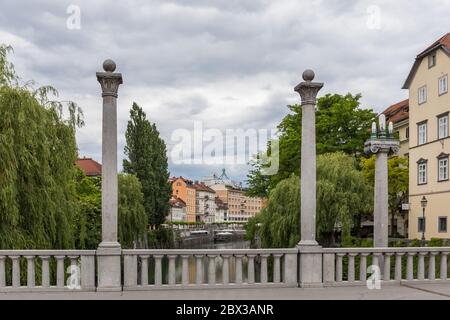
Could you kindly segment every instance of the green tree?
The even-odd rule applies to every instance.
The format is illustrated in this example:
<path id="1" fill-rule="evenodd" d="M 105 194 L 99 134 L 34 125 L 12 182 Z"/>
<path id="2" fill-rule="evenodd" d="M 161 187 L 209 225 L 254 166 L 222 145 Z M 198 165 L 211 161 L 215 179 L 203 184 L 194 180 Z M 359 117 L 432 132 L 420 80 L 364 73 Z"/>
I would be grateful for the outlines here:
<path id="1" fill-rule="evenodd" d="M 130 117 L 126 132 L 126 139 L 125 154 L 129 157 L 123 161 L 124 172 L 134 174 L 137 176 L 142 185 L 142 191 L 144 195 L 144 206 L 148 219 L 148 223 L 157 227 L 164 222 L 169 210 L 169 206 L 168 202 L 171 194 L 171 188 L 168 182 L 169 176 L 165 142 L 160 138 L 159 133 L 155 125 L 150 123 L 142 109 L 134 102 L 130 112 Z"/>
<path id="2" fill-rule="evenodd" d="M 50 99 L 51 95 L 57 95 L 57 90 L 48 86 L 34 90 L 30 83 L 20 86 L 12 64 L 8 62 L 7 55 L 11 48 L 1 45 L 0 51 L 0 248 L 20 249 L 29 248 L 59 248 L 73 248 L 74 244 L 73 220 L 77 207 L 75 184 L 76 170 L 74 164 L 77 157 L 75 137 L 76 126 L 82 126 L 82 112 L 73 102 L 66 104 Z M 69 119 L 63 118 L 62 113 L 64 107 L 68 107 Z"/>
<path id="3" fill-rule="evenodd" d="M 316 117 L 316 142 L 317 154 L 321 154 L 339 151 L 358 157 L 363 151 L 364 143 L 370 136 L 369 128 L 376 115 L 371 109 L 363 109 L 360 105 L 361 95 L 349 95 L 329 94 L 318 99 Z M 280 133 L 279 140 L 279 168 L 278 173 L 272 176 L 264 176 L 261 172 L 261 164 L 254 164 L 248 175 L 249 195 L 267 196 L 269 190 L 273 189 L 280 181 L 287 178 L 293 173 L 300 175 L 301 143 L 301 105 L 296 105 L 289 106 L 291 112 L 281 122 L 278 127 Z M 272 153 L 270 141 L 268 147 L 268 154 Z"/>
<path id="4" fill-rule="evenodd" d="M 401 205 L 407 201 L 409 192 L 409 171 L 408 167 L 409 163 L 407 158 L 399 157 L 397 156 L 389 158 L 388 163 L 388 195 L 390 216 L 392 220 L 391 225 L 393 227 L 395 218 L 402 214 Z M 361 163 L 362 171 L 367 180 L 370 184 L 374 185 L 375 167 L 375 156 L 368 158 L 362 158 Z M 395 236 L 393 232 L 393 228 L 391 228 L 391 237 Z"/>
<path id="5" fill-rule="evenodd" d="M 147 228 L 147 218 L 144 207 L 144 198 L 141 184 L 137 177 L 131 174 L 119 174 L 119 207 L 118 228 L 119 240 L 123 248 L 134 248 L 143 242 Z"/>
<path id="6" fill-rule="evenodd" d="M 349 237 L 353 226 L 359 222 L 359 217 L 372 210 L 372 188 L 357 167 L 357 163 L 354 157 L 339 152 L 320 155 L 317 158 L 317 199 L 316 228 L 318 238 L 320 243 L 326 246 L 333 245 L 334 233 L 336 229 L 341 230 L 343 238 Z M 300 178 L 292 173 L 289 178 L 282 180 L 269 194 L 267 207 L 256 217 L 249 222 L 248 227 L 249 237 L 253 238 L 258 233 L 263 247 L 292 247 L 296 245 L 300 238 L 299 216 L 300 212 Z"/>

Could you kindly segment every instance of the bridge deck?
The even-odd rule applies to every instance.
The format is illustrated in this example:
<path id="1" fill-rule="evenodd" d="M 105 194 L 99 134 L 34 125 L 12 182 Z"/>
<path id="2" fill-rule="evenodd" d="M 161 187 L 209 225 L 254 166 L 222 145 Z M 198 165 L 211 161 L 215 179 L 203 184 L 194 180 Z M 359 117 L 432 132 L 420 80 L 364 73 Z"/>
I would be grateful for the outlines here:
<path id="1" fill-rule="evenodd" d="M 172 299 L 179 300 L 259 300 L 274 300 L 278 299 L 287 300 L 310 300 L 321 299 L 325 300 L 329 299 L 352 300 L 376 300 L 380 299 L 395 300 L 408 300 L 412 299 L 427 300 L 450 300 L 450 285 L 446 284 L 416 284 L 412 285 L 387 285 L 378 290 L 370 290 L 365 287 L 334 287 L 319 289 L 286 288 L 270 289 L 231 289 L 221 290 L 217 289 L 199 290 L 161 290 L 145 291 L 113 292 L 88 292 L 40 293 L 0 293 L 0 300 L 7 299 L 92 299 L 125 299 L 168 300 Z"/>

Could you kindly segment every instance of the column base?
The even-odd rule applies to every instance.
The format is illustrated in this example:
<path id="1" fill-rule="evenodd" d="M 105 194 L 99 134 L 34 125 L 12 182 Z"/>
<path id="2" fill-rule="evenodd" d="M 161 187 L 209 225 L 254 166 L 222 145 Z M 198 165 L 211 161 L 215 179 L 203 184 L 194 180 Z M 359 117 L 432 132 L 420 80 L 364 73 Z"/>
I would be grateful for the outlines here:
<path id="1" fill-rule="evenodd" d="M 116 292 L 122 290 L 121 271 L 121 245 L 117 242 L 109 242 L 103 241 L 99 246 L 96 253 L 97 254 L 98 270 L 98 282 L 97 291 Z"/>
<path id="2" fill-rule="evenodd" d="M 322 247 L 319 245 L 313 245 L 309 240 L 307 245 L 298 245 L 297 247 L 299 251 L 299 286 L 303 288 L 319 288 L 323 287 L 323 274 L 322 266 L 323 262 L 322 260 L 323 256 L 322 251 Z"/>

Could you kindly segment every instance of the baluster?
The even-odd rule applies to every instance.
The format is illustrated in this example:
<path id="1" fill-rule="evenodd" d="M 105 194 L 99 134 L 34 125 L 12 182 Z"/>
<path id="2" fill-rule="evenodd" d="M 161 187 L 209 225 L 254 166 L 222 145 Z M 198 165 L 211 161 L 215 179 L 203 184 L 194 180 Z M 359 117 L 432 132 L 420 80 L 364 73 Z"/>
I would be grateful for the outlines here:
<path id="1" fill-rule="evenodd" d="M 203 277 L 204 279 L 203 272 L 203 255 L 195 255 L 196 261 L 196 284 L 203 284 Z"/>
<path id="2" fill-rule="evenodd" d="M 408 252 L 407 255 L 407 275 L 406 277 L 409 281 L 414 279 L 413 264 L 413 258 L 415 254 L 414 252 Z"/>
<path id="3" fill-rule="evenodd" d="M 175 260 L 177 256 L 175 255 L 168 255 L 169 261 L 169 285 L 175 285 L 176 283 L 176 275 Z"/>
<path id="4" fill-rule="evenodd" d="M 391 279 L 391 256 L 394 254 L 389 252 L 390 253 L 385 253 L 384 258 L 384 263 L 383 276 L 383 280 L 386 281 L 390 281 Z"/>
<path id="5" fill-rule="evenodd" d="M 34 256 L 25 256 L 25 257 L 27 261 L 27 287 L 30 288 L 36 287 L 35 286 L 35 273 Z"/>
<path id="6" fill-rule="evenodd" d="M 354 282 L 355 280 L 355 256 L 357 256 L 357 253 L 349 253 L 348 256 L 349 257 L 348 264 L 348 282 Z"/>
<path id="7" fill-rule="evenodd" d="M 395 280 L 397 281 L 401 281 L 402 279 L 402 256 L 406 253 L 398 252 L 397 251 L 395 258 Z"/>
<path id="8" fill-rule="evenodd" d="M 189 255 L 182 255 L 182 284 L 184 285 L 188 285 L 189 283 L 189 267 L 188 265 L 189 263 L 188 258 L 189 260 Z"/>
<path id="9" fill-rule="evenodd" d="M 6 277 L 5 260 L 6 256 L 0 256 L 0 288 L 1 288 L 6 286 Z"/>
<path id="10" fill-rule="evenodd" d="M 373 253 L 372 258 L 372 265 L 378 267 L 381 271 L 380 264 L 380 259 L 381 253 Z"/>
<path id="11" fill-rule="evenodd" d="M 47 288 L 50 286 L 50 273 L 49 262 L 50 256 L 40 256 L 40 257 L 42 264 L 42 287 Z"/>
<path id="12" fill-rule="evenodd" d="M 242 284 L 243 278 L 242 262 L 243 255 L 235 255 L 235 283 L 238 284 Z"/>
<path id="13" fill-rule="evenodd" d="M 441 255 L 440 272 L 440 276 L 441 280 L 446 280 L 447 278 L 447 258 L 448 252 L 442 252 Z"/>
<path id="14" fill-rule="evenodd" d="M 16 287 L 20 287 L 20 256 L 10 256 L 10 258 L 12 261 L 12 286 L 18 288 Z"/>
<path id="15" fill-rule="evenodd" d="M 425 278 L 425 255 L 427 255 L 427 252 L 420 252 L 418 258 L 418 268 L 417 279 L 420 280 L 424 280 Z"/>
<path id="16" fill-rule="evenodd" d="M 260 274 L 261 283 L 265 283 L 264 284 L 268 282 L 268 272 L 267 263 L 267 259 L 269 256 L 269 254 L 262 254 L 260 255 L 261 259 L 261 276 Z"/>
<path id="17" fill-rule="evenodd" d="M 280 260 L 283 255 L 284 254 L 274 254 L 274 263 L 273 278 L 273 282 L 276 283 L 280 283 L 281 281 L 281 273 L 280 275 L 281 265 Z"/>
<path id="18" fill-rule="evenodd" d="M 367 279 L 367 256 L 370 254 L 366 253 L 361 253 L 360 258 L 360 273 L 359 280 L 365 282 Z"/>
<path id="19" fill-rule="evenodd" d="M 435 258 L 438 253 L 436 252 L 430 252 L 429 260 L 428 273 L 428 279 L 431 280 L 435 280 L 436 275 L 435 274 L 436 265 L 435 262 Z"/>
<path id="20" fill-rule="evenodd" d="M 55 258 L 57 262 L 57 287 L 61 288 L 64 287 L 64 262 L 65 256 L 55 256 Z"/>
<path id="21" fill-rule="evenodd" d="M 254 284 L 255 282 L 255 267 L 254 263 L 255 255 L 251 254 L 249 254 L 247 255 L 248 259 L 248 283 L 250 284 Z"/>
<path id="22" fill-rule="evenodd" d="M 344 253 L 337 253 L 336 256 L 336 282 L 342 282 L 343 278 L 343 256 L 347 255 Z"/>
<path id="23" fill-rule="evenodd" d="M 149 282 L 148 281 L 148 263 L 149 255 L 140 255 L 141 265 L 141 286 L 148 286 Z"/>
<path id="24" fill-rule="evenodd" d="M 162 286 L 162 261 L 163 255 L 155 255 L 153 256 L 155 263 L 155 286 Z"/>
<path id="25" fill-rule="evenodd" d="M 222 273 L 223 283 L 224 285 L 228 285 L 229 283 L 229 263 L 230 255 L 221 255 L 223 260 L 223 264 Z"/>
<path id="26" fill-rule="evenodd" d="M 208 284 L 210 285 L 214 285 L 216 282 L 216 278 L 215 261 L 216 255 L 209 255 L 208 253 L 208 260 L 209 264 L 208 273 Z"/>

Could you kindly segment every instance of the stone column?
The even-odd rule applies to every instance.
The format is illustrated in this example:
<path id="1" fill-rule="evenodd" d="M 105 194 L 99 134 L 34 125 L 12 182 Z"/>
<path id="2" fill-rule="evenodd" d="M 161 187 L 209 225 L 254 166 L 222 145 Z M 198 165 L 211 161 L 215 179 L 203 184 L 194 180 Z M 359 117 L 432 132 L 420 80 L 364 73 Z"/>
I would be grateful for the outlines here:
<path id="1" fill-rule="evenodd" d="M 121 265 L 120 261 L 121 253 L 121 247 L 117 240 L 118 191 L 117 150 L 117 94 L 119 85 L 122 84 L 122 75 L 119 73 L 114 73 L 117 65 L 109 59 L 104 61 L 103 66 L 105 72 L 97 72 L 96 76 L 101 86 L 103 101 L 102 154 L 102 241 L 97 249 L 98 263 L 98 291 L 121 291 Z"/>
<path id="2" fill-rule="evenodd" d="M 322 281 L 322 254 L 321 249 L 316 240 L 316 145 L 315 122 L 315 113 L 316 97 L 319 91 L 323 87 L 323 83 L 312 82 L 315 76 L 313 70 L 306 70 L 303 74 L 303 81 L 293 89 L 301 95 L 302 115 L 301 162 L 301 194 L 300 225 L 301 239 L 298 245 L 300 253 L 299 283 L 303 287 L 318 287 L 323 286 Z"/>
<path id="3" fill-rule="evenodd" d="M 375 154 L 376 158 L 375 167 L 375 179 L 374 202 L 374 247 L 388 247 L 388 228 L 389 224 L 388 191 L 388 155 L 397 153 L 399 149 L 399 141 L 393 138 L 393 128 L 392 123 L 390 123 L 388 133 L 386 133 L 386 124 L 385 117 L 382 113 L 379 118 L 379 130 L 377 133 L 377 127 L 376 123 L 372 123 L 372 134 L 370 139 L 365 144 L 365 152 L 368 154 Z"/>
<path id="4" fill-rule="evenodd" d="M 314 79 L 315 73 L 311 70 L 307 70 L 302 74 L 305 81 L 296 86 L 294 90 L 299 93 L 301 97 L 302 113 L 301 151 L 301 208 L 300 212 L 301 228 L 301 238 L 300 245 L 319 245 L 315 239 L 316 229 L 316 144 L 315 121 L 315 111 L 316 97 L 319 90 L 323 87 L 323 83 L 310 82 Z"/>

